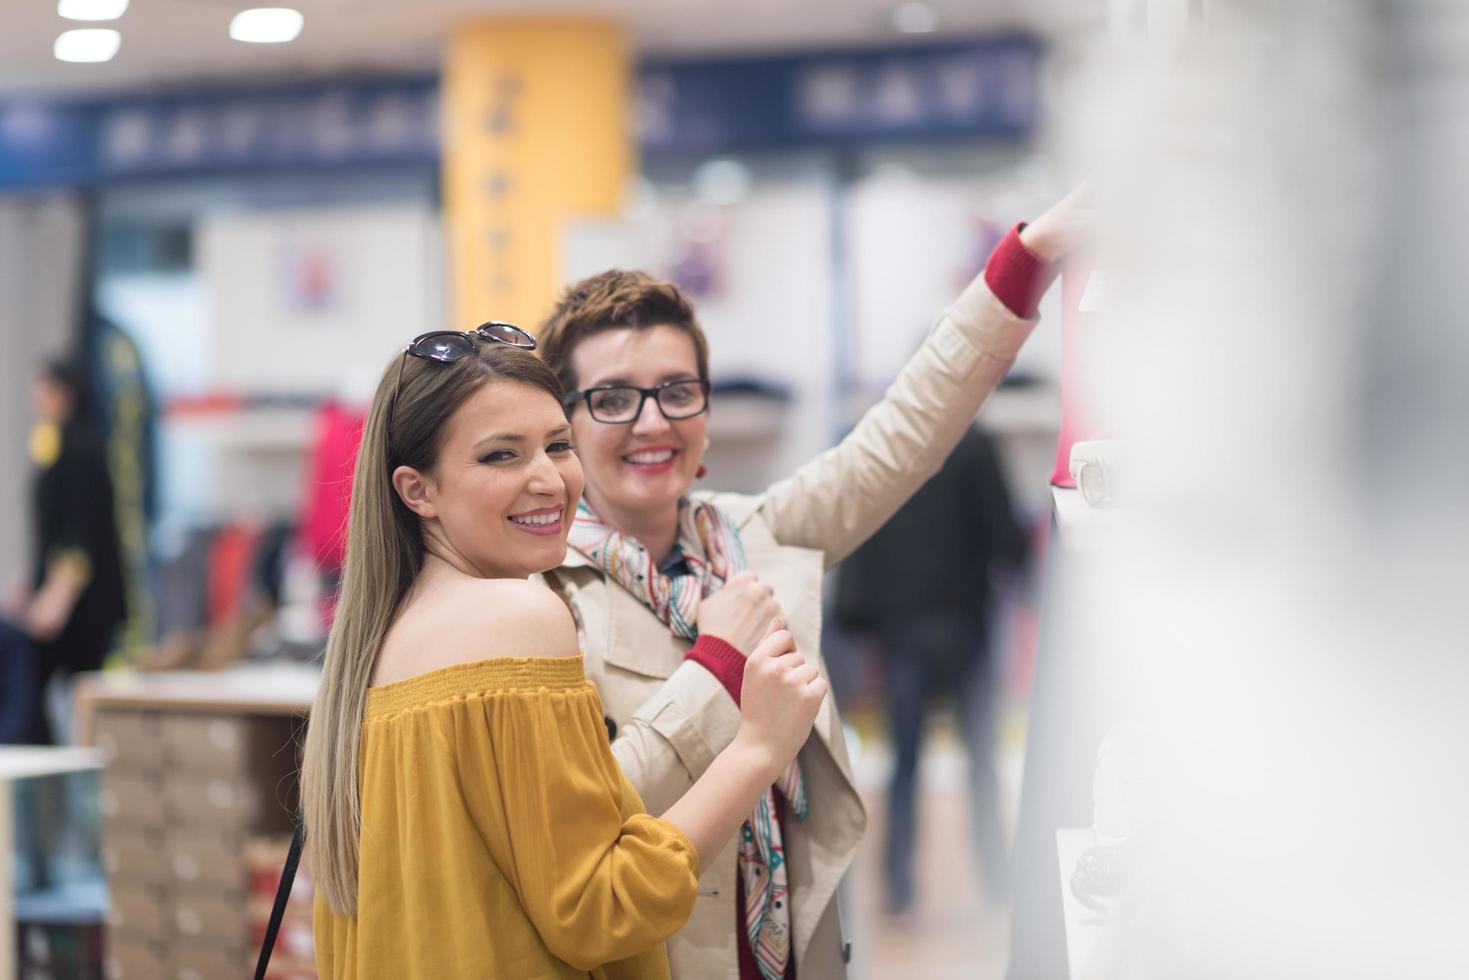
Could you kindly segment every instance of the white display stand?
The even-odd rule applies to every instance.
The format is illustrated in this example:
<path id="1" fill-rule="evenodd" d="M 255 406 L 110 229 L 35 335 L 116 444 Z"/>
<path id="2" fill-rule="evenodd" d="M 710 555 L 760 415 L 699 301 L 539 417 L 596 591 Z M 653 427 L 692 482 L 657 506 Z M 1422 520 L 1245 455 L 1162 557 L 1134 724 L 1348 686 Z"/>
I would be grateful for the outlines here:
<path id="1" fill-rule="evenodd" d="M 1100 539 L 1114 533 L 1121 520 L 1119 508 L 1112 506 L 1095 507 L 1087 503 L 1079 490 L 1053 487 L 1052 492 L 1056 525 L 1061 545 L 1068 549 L 1088 549 L 1097 545 Z"/>
<path id="2" fill-rule="evenodd" d="M 263 715 L 303 716 L 314 700 L 320 678 L 319 668 L 305 664 L 246 665 L 218 671 L 136 672 L 108 672 L 80 674 L 74 687 L 74 741 L 85 744 L 91 743 L 94 711 L 99 704 L 130 708 Z"/>
<path id="3" fill-rule="evenodd" d="M 22 780 L 101 770 L 102 757 L 95 749 L 68 747 L 0 746 L 0 884 L 0 939 L 0 977 L 15 977 L 18 973 L 14 908 L 15 897 L 12 891 L 14 843 L 14 784 Z"/>

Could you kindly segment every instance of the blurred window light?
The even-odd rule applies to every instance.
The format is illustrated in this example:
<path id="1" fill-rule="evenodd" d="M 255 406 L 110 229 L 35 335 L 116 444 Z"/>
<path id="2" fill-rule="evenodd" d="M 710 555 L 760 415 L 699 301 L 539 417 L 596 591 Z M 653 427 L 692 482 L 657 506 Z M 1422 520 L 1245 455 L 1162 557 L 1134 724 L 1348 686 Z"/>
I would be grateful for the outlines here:
<path id="1" fill-rule="evenodd" d="M 752 178 L 747 166 L 736 160 L 724 158 L 710 160 L 699 166 L 693 177 L 693 186 L 698 197 L 707 204 L 725 206 L 736 204 L 747 196 L 751 188 Z"/>
<path id="2" fill-rule="evenodd" d="M 111 29 L 90 28 L 65 31 L 56 39 L 53 49 L 54 56 L 61 61 L 76 63 L 99 63 L 111 60 L 119 50 L 121 38 L 119 31 Z"/>
<path id="3" fill-rule="evenodd" d="M 892 14 L 892 26 L 897 32 L 907 34 L 921 34 L 932 33 L 938 29 L 939 19 L 937 12 L 929 3 L 915 2 L 904 2 L 895 7 Z"/>
<path id="4" fill-rule="evenodd" d="M 254 8 L 239 12 L 230 23 L 229 36 L 234 40 L 251 43 L 285 43 L 294 40 L 300 33 L 304 23 L 303 15 L 294 8 Z"/>
<path id="5" fill-rule="evenodd" d="M 82 21 L 105 21 L 119 18 L 127 10 L 129 0 L 58 0 L 57 12 L 59 16 L 66 19 Z"/>
<path id="6" fill-rule="evenodd" d="M 627 221 L 640 221 L 651 220 L 656 215 L 659 202 L 659 191 L 652 181 L 642 175 L 633 175 L 624 183 L 621 199 L 621 217 Z"/>

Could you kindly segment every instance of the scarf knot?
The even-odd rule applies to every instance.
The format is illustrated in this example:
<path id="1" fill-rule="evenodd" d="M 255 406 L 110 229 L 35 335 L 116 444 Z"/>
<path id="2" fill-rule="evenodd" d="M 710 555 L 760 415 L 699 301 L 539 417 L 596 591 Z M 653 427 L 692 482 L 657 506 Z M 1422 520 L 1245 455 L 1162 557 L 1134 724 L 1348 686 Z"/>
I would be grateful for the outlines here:
<path id="1" fill-rule="evenodd" d="M 569 536 L 569 543 L 624 589 L 646 605 L 674 635 L 693 642 L 698 636 L 698 611 L 701 600 L 720 589 L 729 578 L 748 567 L 738 527 L 718 506 L 684 499 L 679 505 L 677 534 L 674 549 L 686 571 L 666 575 L 641 543 L 602 522 L 584 500 L 580 503 Z M 738 845 L 738 866 L 745 892 L 744 924 L 751 951 L 764 980 L 782 980 L 791 956 L 789 885 L 774 791 L 779 790 L 796 820 L 805 821 L 810 807 L 798 761 L 794 759 L 775 787 L 768 788 L 741 829 Z"/>

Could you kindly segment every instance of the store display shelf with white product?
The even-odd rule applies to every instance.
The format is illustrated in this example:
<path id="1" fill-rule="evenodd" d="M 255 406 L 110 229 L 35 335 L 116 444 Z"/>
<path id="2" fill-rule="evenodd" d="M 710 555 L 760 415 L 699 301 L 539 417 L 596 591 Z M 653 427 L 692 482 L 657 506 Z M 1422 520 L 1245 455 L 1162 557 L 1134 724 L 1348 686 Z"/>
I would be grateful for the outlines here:
<path id="1" fill-rule="evenodd" d="M 83 747 L 0 746 L 0 879 L 7 883 L 0 890 L 0 977 L 100 976 L 104 919 L 108 906 L 108 895 L 101 868 L 98 817 L 98 774 L 103 762 L 99 753 Z"/>

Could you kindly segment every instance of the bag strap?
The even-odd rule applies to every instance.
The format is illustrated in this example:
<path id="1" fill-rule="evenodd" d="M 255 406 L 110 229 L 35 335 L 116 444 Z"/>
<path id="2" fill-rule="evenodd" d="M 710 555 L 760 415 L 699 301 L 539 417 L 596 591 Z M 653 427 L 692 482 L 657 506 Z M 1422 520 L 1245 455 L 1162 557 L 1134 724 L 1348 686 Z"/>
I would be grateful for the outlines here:
<path id="1" fill-rule="evenodd" d="M 299 819 L 295 823 L 295 827 L 288 853 L 283 866 L 274 904 L 261 947 L 254 976 L 256 980 L 264 980 L 273 949 L 297 871 L 303 843 L 303 831 L 302 824 Z"/>

